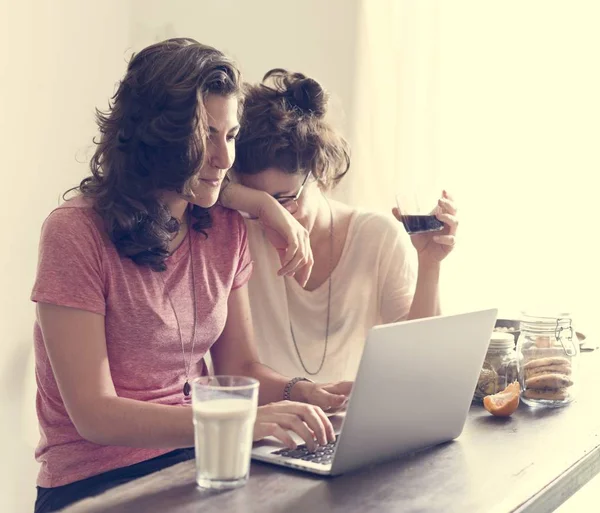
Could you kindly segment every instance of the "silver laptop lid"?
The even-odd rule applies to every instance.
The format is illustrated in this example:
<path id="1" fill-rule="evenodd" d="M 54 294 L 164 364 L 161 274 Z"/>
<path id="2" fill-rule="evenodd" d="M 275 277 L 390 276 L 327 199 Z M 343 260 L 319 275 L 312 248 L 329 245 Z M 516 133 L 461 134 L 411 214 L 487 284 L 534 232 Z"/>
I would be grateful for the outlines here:
<path id="1" fill-rule="evenodd" d="M 453 439 L 459 436 L 463 429 L 497 315 L 497 308 L 480 311 L 422 319 L 374 327 L 369 333 L 339 439 L 331 473 L 337 474 Z"/>

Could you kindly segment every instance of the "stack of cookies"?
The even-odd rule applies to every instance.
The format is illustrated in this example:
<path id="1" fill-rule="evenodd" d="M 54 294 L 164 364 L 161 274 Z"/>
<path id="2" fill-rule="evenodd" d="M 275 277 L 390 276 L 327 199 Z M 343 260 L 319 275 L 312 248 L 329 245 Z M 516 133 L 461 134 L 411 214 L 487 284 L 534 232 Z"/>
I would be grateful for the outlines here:
<path id="1" fill-rule="evenodd" d="M 528 361 L 524 366 L 524 384 L 525 386 L 524 397 L 529 399 L 538 400 L 564 401 L 569 399 L 569 387 L 573 385 L 571 377 L 572 369 L 570 360 L 563 357 L 545 357 Z"/>

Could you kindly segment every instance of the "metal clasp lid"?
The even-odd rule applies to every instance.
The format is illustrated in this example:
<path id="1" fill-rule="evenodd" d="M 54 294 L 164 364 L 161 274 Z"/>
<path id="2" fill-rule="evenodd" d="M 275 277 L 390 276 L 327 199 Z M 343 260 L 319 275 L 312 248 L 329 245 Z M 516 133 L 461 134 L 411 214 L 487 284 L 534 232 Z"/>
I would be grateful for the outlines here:
<path id="1" fill-rule="evenodd" d="M 575 356 L 577 352 L 575 345 L 573 342 L 573 333 L 572 322 L 570 318 L 562 318 L 558 317 L 556 322 L 555 335 L 556 339 L 560 342 L 567 356 Z M 568 349 L 565 344 L 565 339 L 569 341 L 570 345 Z M 563 321 L 568 323 L 567 327 L 560 325 Z M 562 333 L 568 331 L 569 335 L 565 337 Z"/>

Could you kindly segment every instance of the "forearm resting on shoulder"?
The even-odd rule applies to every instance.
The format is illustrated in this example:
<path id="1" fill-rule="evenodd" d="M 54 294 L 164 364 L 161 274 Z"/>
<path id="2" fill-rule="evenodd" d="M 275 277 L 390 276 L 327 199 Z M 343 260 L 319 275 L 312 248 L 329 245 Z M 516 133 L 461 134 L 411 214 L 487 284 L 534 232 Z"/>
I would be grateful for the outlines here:
<path id="1" fill-rule="evenodd" d="M 220 195 L 219 200 L 222 205 L 227 208 L 248 213 L 253 217 L 260 217 L 265 204 L 270 201 L 274 201 L 272 197 L 262 191 L 253 189 L 232 181 L 228 181 L 224 186 Z"/>

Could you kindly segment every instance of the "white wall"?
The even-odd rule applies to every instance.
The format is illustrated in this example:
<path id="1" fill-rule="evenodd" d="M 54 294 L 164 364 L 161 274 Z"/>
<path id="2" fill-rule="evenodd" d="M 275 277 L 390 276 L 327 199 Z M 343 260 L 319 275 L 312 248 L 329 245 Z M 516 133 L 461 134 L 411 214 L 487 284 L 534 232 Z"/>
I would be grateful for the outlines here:
<path id="1" fill-rule="evenodd" d="M 554 1 L 541 0 L 492 2 L 462 0 L 440 3 L 440 91 L 439 132 L 441 169 L 458 196 L 462 212 L 461 239 L 455 256 L 446 268 L 445 290 L 453 293 L 453 305 L 464 307 L 482 301 L 495 303 L 506 309 L 516 309 L 539 302 L 555 302 L 577 314 L 582 329 L 595 331 L 600 283 L 597 250 L 598 202 L 600 159 L 600 69 L 597 64 L 600 53 L 600 3 L 594 0 Z"/>
<path id="2" fill-rule="evenodd" d="M 342 199 L 354 205 L 389 213 L 395 203 L 395 195 L 403 191 L 418 189 L 432 192 L 432 208 L 442 190 L 437 180 L 440 171 L 438 122 L 440 89 L 439 72 L 439 0 L 364 0 L 360 3 L 359 20 L 356 36 L 355 70 L 350 138 L 353 143 L 352 172 L 345 178 L 347 190 Z"/>
<path id="3" fill-rule="evenodd" d="M 100 3 L 81 2 L 77 0 L 22 0 L 15 2 L 6 0 L 0 4 L 0 51 L 2 56 L 0 70 L 0 132 L 3 191 L 0 209 L 3 222 L 0 267 L 3 271 L 0 289 L 0 400 L 3 407 L 0 439 L 4 442 L 0 476 L 0 512 L 32 511 L 36 465 L 33 459 L 33 447 L 37 440 L 34 412 L 34 385 L 30 359 L 34 307 L 29 298 L 35 270 L 40 225 L 47 213 L 58 204 L 60 194 L 80 180 L 88 169 L 75 159 L 84 160 L 94 134 L 93 109 L 96 105 L 104 107 L 116 81 L 125 69 L 125 55 L 129 42 L 129 12 L 122 2 L 104 0 Z"/>
<path id="4" fill-rule="evenodd" d="M 596 64 L 600 50 L 600 32 L 595 24 L 600 17 L 600 3 L 594 0 L 481 2 L 477 0 L 364 0 L 360 5 L 356 54 L 356 76 L 350 124 L 354 166 L 345 200 L 376 209 L 388 211 L 395 192 L 416 184 L 437 190 L 444 186 L 456 196 L 461 221 L 457 249 L 444 264 L 442 295 L 446 312 L 497 305 L 503 313 L 515 314 L 531 305 L 547 303 L 571 312 L 583 332 L 595 331 L 596 296 L 600 283 L 595 246 L 596 204 L 600 155 L 597 149 L 600 138 L 600 70 Z"/>

